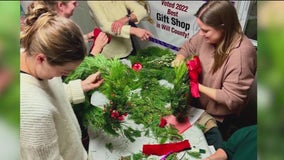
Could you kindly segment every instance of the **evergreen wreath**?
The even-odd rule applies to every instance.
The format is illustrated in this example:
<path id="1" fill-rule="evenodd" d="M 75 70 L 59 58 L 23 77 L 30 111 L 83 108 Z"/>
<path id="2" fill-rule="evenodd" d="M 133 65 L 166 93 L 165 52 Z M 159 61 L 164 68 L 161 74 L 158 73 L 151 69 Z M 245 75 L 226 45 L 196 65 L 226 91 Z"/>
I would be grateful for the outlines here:
<path id="1" fill-rule="evenodd" d="M 100 71 L 104 82 L 97 90 L 102 93 L 109 99 L 109 103 L 102 108 L 94 106 L 90 103 L 90 97 L 94 91 L 90 91 L 86 93 L 86 99 L 84 103 L 73 105 L 73 108 L 79 121 L 85 127 L 91 127 L 95 130 L 104 130 L 105 132 L 115 136 L 122 135 L 126 136 L 131 142 L 135 141 L 135 137 L 140 137 L 142 133 L 146 136 L 150 136 L 156 138 L 160 143 L 164 143 L 169 139 L 183 140 L 182 136 L 178 134 L 176 129 L 171 126 L 167 126 L 163 128 L 159 127 L 161 117 L 173 114 L 177 117 L 181 118 L 180 121 L 187 115 L 188 105 L 188 100 L 191 98 L 186 64 L 183 63 L 177 67 L 171 67 L 171 62 L 175 59 L 175 54 L 168 49 L 163 49 L 152 46 L 142 50 L 139 50 L 137 54 L 128 58 L 132 62 L 132 67 L 125 65 L 118 59 L 107 59 L 101 55 L 94 57 L 86 57 L 83 61 L 65 80 L 66 83 L 75 79 L 84 79 L 91 74 Z M 124 123 L 125 117 L 132 120 L 137 124 L 144 124 L 143 131 L 133 129 Z M 167 82 L 166 85 L 161 82 Z"/>

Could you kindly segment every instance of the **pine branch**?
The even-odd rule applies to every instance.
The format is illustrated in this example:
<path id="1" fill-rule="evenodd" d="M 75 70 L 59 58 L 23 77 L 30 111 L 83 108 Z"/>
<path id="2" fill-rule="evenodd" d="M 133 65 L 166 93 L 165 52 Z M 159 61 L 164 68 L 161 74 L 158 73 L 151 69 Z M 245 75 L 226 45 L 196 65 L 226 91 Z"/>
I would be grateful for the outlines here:
<path id="1" fill-rule="evenodd" d="M 95 107 L 90 104 L 88 97 L 85 103 L 80 105 L 79 109 L 76 108 L 77 112 L 79 121 L 83 121 L 84 127 L 92 126 L 95 130 L 99 130 L 103 129 L 106 133 L 117 136 L 122 134 L 131 141 L 140 136 L 142 131 L 138 131 L 126 126 L 126 128 L 122 126 L 124 121 L 118 120 L 122 114 L 128 113 L 128 118 L 133 120 L 137 124 L 144 124 L 144 135 L 154 137 L 163 143 L 169 140 L 177 139 L 182 140 L 182 136 L 178 134 L 176 129 L 171 127 L 159 128 L 160 117 L 181 112 L 185 110 L 187 106 L 187 101 L 189 94 L 189 90 L 187 72 L 185 65 L 175 68 L 170 67 L 171 62 L 175 56 L 169 49 L 162 49 L 158 47 L 148 47 L 147 49 L 138 51 L 137 55 L 128 57 L 132 63 L 138 62 L 142 64 L 143 68 L 137 72 L 122 63 L 117 59 L 107 59 L 101 55 L 94 57 L 86 57 L 82 63 L 64 80 L 68 83 L 70 80 L 79 79 L 84 79 L 91 74 L 100 71 L 104 81 L 103 85 L 98 88 L 99 92 L 103 93 L 111 102 L 103 108 Z M 163 79 L 174 85 L 174 88 L 167 88 L 160 85 L 158 81 Z M 142 90 L 136 94 L 131 92 L 138 89 Z M 89 98 L 92 94 L 92 90 L 86 94 Z M 171 108 L 164 108 L 169 103 L 171 103 Z"/>

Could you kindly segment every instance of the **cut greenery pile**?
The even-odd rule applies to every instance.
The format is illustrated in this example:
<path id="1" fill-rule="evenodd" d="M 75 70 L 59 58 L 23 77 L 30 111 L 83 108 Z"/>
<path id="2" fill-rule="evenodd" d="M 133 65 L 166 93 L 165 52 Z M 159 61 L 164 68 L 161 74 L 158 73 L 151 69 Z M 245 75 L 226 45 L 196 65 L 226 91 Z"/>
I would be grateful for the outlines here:
<path id="1" fill-rule="evenodd" d="M 79 67 L 66 78 L 65 82 L 76 79 L 84 79 L 93 72 L 100 71 L 104 81 L 103 85 L 98 88 L 98 91 L 104 94 L 111 102 L 103 107 L 105 108 L 96 107 L 89 103 L 93 91 L 86 93 L 87 98 L 85 102 L 74 106 L 74 110 L 80 122 L 86 127 L 90 126 L 95 130 L 102 130 L 112 135 L 121 135 L 126 136 L 131 142 L 135 141 L 135 137 L 140 137 L 142 133 L 145 136 L 155 137 L 160 143 L 164 143 L 170 139 L 183 140 L 182 136 L 177 133 L 177 130 L 170 126 L 167 126 L 163 128 L 159 127 L 161 117 L 172 114 L 177 115 L 183 113 L 187 110 L 187 101 L 190 97 L 186 64 L 173 68 L 170 65 L 175 56 L 170 50 L 157 47 L 148 47 L 148 48 L 138 51 L 137 55 L 128 57 L 132 64 L 137 63 L 142 64 L 142 70 L 136 71 L 124 64 L 119 59 L 107 59 L 101 55 L 94 57 L 86 57 Z M 126 115 L 128 119 L 132 120 L 137 124 L 144 124 L 143 131 L 134 129 L 126 125 L 123 120 Z M 166 80 L 174 86 L 172 87 L 167 87 L 160 85 L 159 80 Z M 168 105 L 169 103 L 171 107 L 164 107 Z M 132 92 L 136 90 L 140 92 Z"/>

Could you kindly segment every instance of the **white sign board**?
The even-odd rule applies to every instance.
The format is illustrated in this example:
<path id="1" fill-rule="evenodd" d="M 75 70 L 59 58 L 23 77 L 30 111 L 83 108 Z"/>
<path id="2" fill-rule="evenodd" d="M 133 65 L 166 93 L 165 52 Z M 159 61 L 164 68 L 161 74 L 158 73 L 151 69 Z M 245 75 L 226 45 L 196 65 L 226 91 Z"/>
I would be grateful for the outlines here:
<path id="1" fill-rule="evenodd" d="M 153 33 L 153 37 L 149 40 L 151 41 L 147 43 L 140 42 L 141 48 L 145 48 L 150 45 L 158 45 L 161 47 L 169 48 L 176 52 L 183 43 L 197 32 L 199 28 L 195 21 L 196 17 L 194 15 L 200 7 L 200 6 L 207 1 L 175 1 L 163 0 L 161 1 L 147 1 L 147 5 L 150 19 L 151 19 L 153 23 L 147 20 L 139 22 L 138 26 L 146 29 Z M 247 16 L 247 13 L 250 2 L 248 1 L 233 1 L 234 5 L 236 8 L 242 27 L 244 27 Z"/>

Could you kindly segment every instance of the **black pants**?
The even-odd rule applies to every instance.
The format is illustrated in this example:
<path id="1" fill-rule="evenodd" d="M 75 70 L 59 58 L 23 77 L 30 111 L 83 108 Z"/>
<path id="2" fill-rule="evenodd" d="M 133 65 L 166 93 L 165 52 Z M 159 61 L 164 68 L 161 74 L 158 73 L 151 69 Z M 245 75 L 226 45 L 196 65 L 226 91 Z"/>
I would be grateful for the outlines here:
<path id="1" fill-rule="evenodd" d="M 222 147 L 223 140 L 220 130 L 219 131 L 218 127 L 214 127 L 212 128 L 205 133 L 205 137 L 207 141 L 208 145 L 212 145 L 215 147 L 216 151 L 217 149 Z"/>
<path id="2" fill-rule="evenodd" d="M 226 117 L 222 123 L 221 122 L 217 122 L 218 127 L 221 133 L 223 138 L 225 141 L 237 130 L 241 128 L 247 126 L 252 125 L 255 123 L 247 122 L 246 123 L 246 119 L 241 116 L 234 115 L 230 115 Z"/>
<path id="3" fill-rule="evenodd" d="M 226 121 L 226 119 L 221 123 L 222 122 L 217 122 L 217 124 L 224 140 L 226 141 L 239 127 L 232 122 L 235 122 L 231 120 L 233 119 L 227 119 Z"/>

